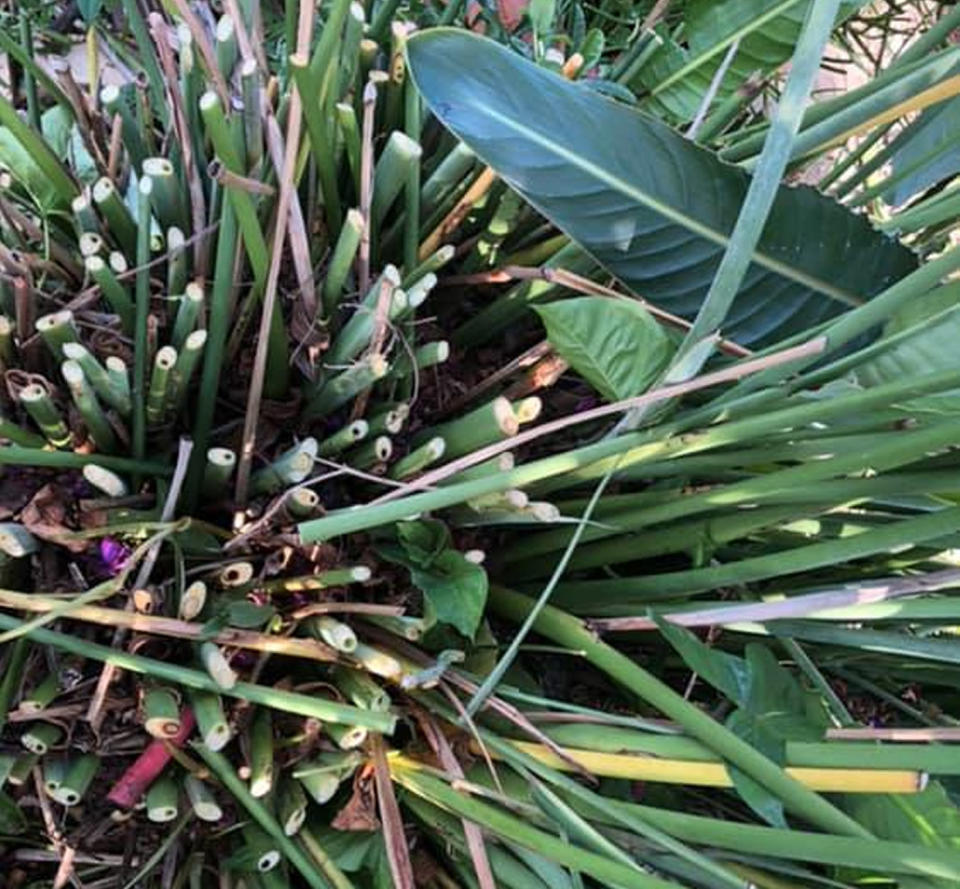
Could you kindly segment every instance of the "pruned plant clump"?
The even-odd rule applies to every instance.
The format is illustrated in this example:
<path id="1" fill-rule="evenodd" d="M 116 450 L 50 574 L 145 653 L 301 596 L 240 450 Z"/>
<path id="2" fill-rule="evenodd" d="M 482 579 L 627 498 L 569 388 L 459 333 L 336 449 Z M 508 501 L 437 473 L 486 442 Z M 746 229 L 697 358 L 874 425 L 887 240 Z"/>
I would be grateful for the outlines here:
<path id="1" fill-rule="evenodd" d="M 80 2 L 0 11 L 0 828 L 4 884 L 19 888 L 414 887 L 802 889 L 817 886 L 953 887 L 960 882 L 957 650 L 960 521 L 956 141 L 959 10 L 939 3 L 786 2 L 444 3 Z"/>

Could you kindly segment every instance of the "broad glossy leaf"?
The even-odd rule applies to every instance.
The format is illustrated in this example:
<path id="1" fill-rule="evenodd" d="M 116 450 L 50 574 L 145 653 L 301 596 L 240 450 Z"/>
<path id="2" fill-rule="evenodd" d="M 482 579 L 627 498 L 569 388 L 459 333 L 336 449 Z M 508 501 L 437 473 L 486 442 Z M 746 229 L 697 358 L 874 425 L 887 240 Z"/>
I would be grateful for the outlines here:
<path id="1" fill-rule="evenodd" d="M 682 36 L 682 45 L 668 36 L 640 71 L 634 86 L 650 94 L 646 103 L 651 110 L 670 118 L 686 121 L 694 117 L 731 45 L 739 39 L 739 44 L 718 88 L 714 102 L 719 102 L 756 72 L 763 74 L 773 71 L 790 58 L 812 0 L 688 0 L 684 6 Z M 845 18 L 863 2 L 842 3 L 841 14 Z"/>
<path id="2" fill-rule="evenodd" d="M 641 394 L 655 378 L 669 357 L 669 343 L 665 334 L 645 309 L 637 303 L 627 300 L 613 300 L 601 297 L 584 297 L 562 300 L 535 308 L 545 325 L 549 342 L 568 363 L 608 400 L 615 401 Z"/>
<path id="3" fill-rule="evenodd" d="M 884 336 L 892 336 L 936 315 L 942 315 L 933 325 L 907 338 L 856 370 L 856 379 L 865 386 L 873 386 L 918 375 L 957 367 L 957 343 L 960 338 L 960 283 L 950 283 L 910 302 L 888 322 L 884 329 Z M 924 397 L 911 401 L 911 407 L 934 412 L 955 413 L 960 409 L 960 389 Z"/>
<path id="4" fill-rule="evenodd" d="M 896 150 L 891 158 L 891 177 L 902 177 L 884 193 L 884 198 L 892 205 L 899 206 L 915 195 L 942 180 L 960 173 L 960 147 L 954 137 L 960 126 L 960 98 L 955 98 L 924 111 L 918 120 L 906 129 L 895 144 Z"/>
<path id="5" fill-rule="evenodd" d="M 748 186 L 748 175 L 678 135 L 663 123 L 538 67 L 491 41 L 462 31 L 436 29 L 412 36 L 407 46 L 410 69 L 423 96 L 437 117 L 544 215 L 572 237 L 637 294 L 677 314 L 690 318 L 697 312 L 726 246 Z M 877 293 L 916 266 L 909 251 L 872 229 L 863 217 L 856 216 L 809 188 L 781 188 L 748 272 L 723 333 L 745 344 L 767 343 L 808 328 Z"/>

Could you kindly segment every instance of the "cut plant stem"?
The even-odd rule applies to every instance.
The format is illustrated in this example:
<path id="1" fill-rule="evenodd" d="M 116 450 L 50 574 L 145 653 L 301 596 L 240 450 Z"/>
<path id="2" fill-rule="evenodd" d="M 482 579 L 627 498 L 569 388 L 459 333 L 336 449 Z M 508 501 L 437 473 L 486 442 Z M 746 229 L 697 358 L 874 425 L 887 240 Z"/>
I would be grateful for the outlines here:
<path id="1" fill-rule="evenodd" d="M 183 409 L 187 399 L 188 390 L 203 352 L 207 339 L 207 330 L 195 330 L 187 336 L 170 375 L 167 391 L 167 405 L 170 412 L 175 416 Z"/>
<path id="2" fill-rule="evenodd" d="M 391 706 L 391 700 L 388 693 L 365 673 L 361 671 L 337 665 L 334 669 L 332 675 L 333 681 L 341 693 L 356 706 L 374 710 L 385 711 L 389 710 Z"/>
<path id="3" fill-rule="evenodd" d="M 270 793 L 274 783 L 274 751 L 272 722 L 269 710 L 262 707 L 257 710 L 251 723 L 249 744 L 250 752 L 250 792 L 253 797 L 260 798 Z"/>
<path id="4" fill-rule="evenodd" d="M 236 453 L 228 448 L 215 447 L 208 449 L 202 485 L 204 494 L 207 496 L 220 498 L 226 496 L 229 487 L 229 483 L 236 465 Z"/>
<path id="5" fill-rule="evenodd" d="M 179 604 L 178 613 L 180 618 L 185 621 L 193 621 L 203 610 L 207 597 L 207 586 L 203 581 L 197 580 L 188 585 L 182 595 Z"/>
<path id="6" fill-rule="evenodd" d="M 170 689 L 162 687 L 151 687 L 146 690 L 143 700 L 144 728 L 153 737 L 163 739 L 173 737 L 179 734 L 181 728 L 179 704 L 176 696 Z"/>
<path id="7" fill-rule="evenodd" d="M 444 339 L 423 344 L 415 349 L 411 360 L 409 356 L 405 356 L 395 364 L 394 375 L 402 380 L 415 372 L 419 372 L 448 360 L 450 353 L 449 343 Z"/>
<path id="8" fill-rule="evenodd" d="M 342 750 L 354 750 L 360 747 L 366 742 L 368 735 L 368 731 L 365 727 L 359 726 L 344 726 L 333 724 L 324 726 L 324 730 L 337 745 Z"/>
<path id="9" fill-rule="evenodd" d="M 65 343 L 72 342 L 77 342 L 77 334 L 74 322 L 73 313 L 67 310 L 63 310 L 55 313 L 39 317 L 35 323 L 36 330 L 56 360 L 63 358 L 62 348 Z"/>
<path id="10" fill-rule="evenodd" d="M 292 840 L 285 835 L 282 828 L 264 804 L 252 797 L 228 760 L 220 754 L 201 746 L 197 748 L 197 752 L 215 775 L 261 828 L 276 842 L 281 853 L 300 873 L 312 889 L 329 889 L 329 884 L 326 878 Z"/>
<path id="11" fill-rule="evenodd" d="M 11 558 L 21 558 L 36 552 L 39 548 L 39 544 L 35 536 L 24 526 L 17 522 L 2 522 L 0 526 L 0 552 Z M 11 679 L 16 677 L 16 672 L 13 673 Z"/>
<path id="12" fill-rule="evenodd" d="M 331 319 L 335 317 L 345 286 L 358 250 L 364 225 L 363 218 L 358 210 L 350 209 L 347 213 L 327 269 L 322 291 L 321 304 L 324 318 Z"/>
<path id="13" fill-rule="evenodd" d="M 19 703 L 19 710 L 27 712 L 37 712 L 44 709 L 56 698 L 60 691 L 57 674 L 51 673 L 23 694 Z"/>
<path id="14" fill-rule="evenodd" d="M 372 575 L 370 568 L 361 565 L 347 568 L 331 569 L 314 574 L 287 578 L 278 578 L 260 583 L 259 588 L 267 593 L 298 592 L 309 590 L 319 590 L 356 583 L 363 583 L 369 581 Z"/>
<path id="15" fill-rule="evenodd" d="M 189 222 L 182 196 L 181 187 L 172 163 L 168 159 L 160 157 L 152 157 L 144 160 L 142 167 L 143 175 L 152 179 L 151 203 L 157 218 L 164 229 L 175 226 L 182 230 L 188 230 Z"/>
<path id="16" fill-rule="evenodd" d="M 414 450 L 391 466 L 387 474 L 391 479 L 404 480 L 421 472 L 427 467 L 439 460 L 443 457 L 446 449 L 446 440 L 438 435 Z"/>
<path id="17" fill-rule="evenodd" d="M 314 437 L 308 437 L 284 453 L 270 464 L 254 473 L 250 482 L 250 493 L 255 496 L 270 493 L 274 493 L 304 481 L 313 469 L 318 449 L 318 443 Z"/>
<path id="18" fill-rule="evenodd" d="M 312 633 L 338 651 L 346 653 L 353 653 L 357 647 L 357 637 L 350 626 L 329 616 L 318 616 L 310 619 L 308 625 Z"/>
<path id="19" fill-rule="evenodd" d="M 205 642 L 200 645 L 199 650 L 200 659 L 208 673 L 222 690 L 231 690 L 236 684 L 239 676 L 232 668 L 218 645 L 212 642 Z M 198 713 L 198 722 L 200 717 Z"/>
<path id="20" fill-rule="evenodd" d="M 163 422 L 165 415 L 164 409 L 166 404 L 171 372 L 177 361 L 177 352 L 172 346 L 165 346 L 157 351 L 154 361 L 147 398 L 146 411 L 146 420 L 148 427 L 156 427 Z"/>
<path id="21" fill-rule="evenodd" d="M 184 342 L 189 334 L 195 329 L 199 317 L 204 305 L 204 291 L 202 285 L 195 281 L 187 284 L 184 293 L 179 299 L 179 305 L 170 341 L 172 346 L 178 350 L 182 349 Z"/>
<path id="22" fill-rule="evenodd" d="M 51 723 L 39 722 L 33 724 L 21 733 L 20 742 L 27 750 L 39 756 L 45 755 L 50 749 L 62 739 L 63 733 L 62 729 Z"/>
<path id="23" fill-rule="evenodd" d="M 173 757 L 169 750 L 183 746 L 195 725 L 193 712 L 186 707 L 180 714 L 180 730 L 176 736 L 162 740 L 153 740 L 107 793 L 107 801 L 123 809 L 130 809 L 138 803 L 148 788 L 161 773 Z"/>
<path id="24" fill-rule="evenodd" d="M 55 800 L 66 806 L 73 806 L 78 804 L 82 801 L 98 771 L 100 766 L 100 758 L 89 752 L 76 757 L 69 761 L 58 787 L 52 794 Z"/>
<path id="25" fill-rule="evenodd" d="M 148 347 L 148 323 L 150 304 L 150 287 L 149 270 L 152 179 L 144 176 L 138 183 L 137 221 L 138 231 L 136 257 L 137 264 L 135 310 L 133 330 L 134 346 L 133 384 L 131 394 L 133 410 L 132 431 L 132 442 L 133 456 L 137 459 L 143 459 L 146 447 L 146 398 Z"/>
<path id="26" fill-rule="evenodd" d="M 166 823 L 176 819 L 179 810 L 178 803 L 179 794 L 177 784 L 168 773 L 158 778 L 149 788 L 146 793 L 146 804 L 147 816 L 150 821 L 156 823 Z"/>
<path id="27" fill-rule="evenodd" d="M 470 453 L 494 442 L 516 435 L 519 430 L 519 423 L 510 402 L 502 397 L 498 397 L 460 418 L 441 425 L 419 435 L 414 439 L 415 443 L 424 438 L 440 437 L 444 440 L 446 447 L 445 457 L 454 458 Z"/>
<path id="28" fill-rule="evenodd" d="M 69 448 L 72 443 L 72 435 L 52 399 L 45 389 L 40 384 L 29 384 L 21 389 L 19 393 L 19 400 L 45 437 L 55 448 Z"/>
<path id="29" fill-rule="evenodd" d="M 116 436 L 79 363 L 68 359 L 61 366 L 61 372 L 75 404 L 94 443 L 100 451 L 110 453 L 116 449 L 117 441 Z"/>
<path id="30" fill-rule="evenodd" d="M 202 821 L 212 823 L 219 822 L 223 816 L 223 810 L 217 802 L 207 782 L 198 779 L 195 775 L 188 773 L 184 779 L 184 789 L 196 817 Z"/>
<path id="31" fill-rule="evenodd" d="M 97 396 L 123 416 L 129 416 L 131 409 L 129 391 L 126 386 L 120 387 L 108 371 L 96 359 L 85 346 L 79 343 L 66 343 L 62 350 L 64 358 L 77 362 L 82 370 Z"/>
<path id="32" fill-rule="evenodd" d="M 120 319 L 121 325 L 125 334 L 130 335 L 134 332 L 135 323 L 135 312 L 134 305 L 125 287 L 119 283 L 114 272 L 100 256 L 88 256 L 84 262 L 86 270 L 100 288 L 103 296 L 110 308 Z"/>
<path id="33" fill-rule="evenodd" d="M 104 220 L 109 234 L 124 253 L 131 258 L 135 256 L 137 239 L 137 225 L 111 179 L 102 177 L 95 182 L 92 191 L 93 201 Z"/>
<path id="34" fill-rule="evenodd" d="M 308 403 L 302 415 L 305 420 L 320 418 L 331 413 L 384 377 L 390 368 L 383 355 L 372 354 L 353 365 L 325 383 L 317 393 Z"/>
<path id="35" fill-rule="evenodd" d="M 369 423 L 365 420 L 357 420 L 348 424 L 326 439 L 320 442 L 318 446 L 318 456 L 327 458 L 336 456 L 364 439 L 369 434 L 370 428 Z"/>
<path id="36" fill-rule="evenodd" d="M 371 209 L 372 223 L 376 231 L 382 228 L 388 212 L 404 188 L 410 171 L 419 164 L 422 150 L 418 142 L 399 130 L 393 130 L 377 162 L 374 173 L 373 200 Z"/>
<path id="37" fill-rule="evenodd" d="M 308 801 L 301 785 L 298 781 L 287 778 L 282 778 L 277 792 L 277 817 L 285 836 L 293 836 L 297 834 L 306 819 Z"/>

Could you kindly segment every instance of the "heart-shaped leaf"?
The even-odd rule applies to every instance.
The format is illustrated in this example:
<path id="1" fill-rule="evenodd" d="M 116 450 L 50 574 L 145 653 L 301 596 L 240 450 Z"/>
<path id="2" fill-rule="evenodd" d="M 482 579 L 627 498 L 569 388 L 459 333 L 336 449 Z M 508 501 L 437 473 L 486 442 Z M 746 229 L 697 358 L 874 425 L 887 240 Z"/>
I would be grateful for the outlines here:
<path id="1" fill-rule="evenodd" d="M 558 301 L 536 308 L 546 328 L 549 341 L 560 355 L 603 396 L 611 401 L 629 398 L 643 392 L 663 367 L 669 355 L 669 343 L 666 336 L 650 315 L 637 303 L 627 300 L 612 300 L 601 297 L 584 297 Z"/>
<path id="2" fill-rule="evenodd" d="M 682 317 L 695 316 L 727 245 L 748 186 L 748 175 L 678 135 L 663 123 L 537 66 L 486 38 L 456 30 L 436 29 L 414 35 L 407 44 L 408 61 L 416 84 L 435 115 L 536 208 L 581 245 L 635 293 Z M 905 248 L 871 228 L 868 222 L 809 188 L 781 188 L 750 266 L 723 333 L 745 344 L 768 343 L 809 328 L 876 294 L 915 266 L 915 259 Z"/>

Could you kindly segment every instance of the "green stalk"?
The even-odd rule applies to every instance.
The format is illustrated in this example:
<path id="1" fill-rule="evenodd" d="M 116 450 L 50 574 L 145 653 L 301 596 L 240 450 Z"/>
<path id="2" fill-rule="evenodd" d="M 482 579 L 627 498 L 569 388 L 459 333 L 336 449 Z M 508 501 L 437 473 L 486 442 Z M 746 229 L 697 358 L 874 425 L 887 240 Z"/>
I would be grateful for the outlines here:
<path id="1" fill-rule="evenodd" d="M 62 346 L 67 343 L 77 342 L 77 335 L 72 312 L 64 310 L 52 314 L 41 316 L 35 323 L 35 328 L 55 359 L 59 361 L 62 357 Z"/>
<path id="2" fill-rule="evenodd" d="M 99 454 L 82 454 L 59 451 L 50 451 L 40 450 L 45 440 L 30 433 L 23 433 L 31 437 L 28 445 L 8 445 L 0 448 L 0 466 L 8 465 L 41 467 L 63 469 L 81 469 L 92 462 L 122 473 L 139 474 L 163 478 L 172 475 L 172 467 L 167 464 L 149 461 L 141 461 Z M 2 437 L 11 438 L 5 430 Z"/>
<path id="3" fill-rule="evenodd" d="M 0 552 L 11 558 L 22 558 L 35 552 L 40 548 L 36 537 L 23 525 L 17 522 L 2 522 L 0 526 Z"/>
<path id="4" fill-rule="evenodd" d="M 445 455 L 451 460 L 477 450 L 487 445 L 516 435 L 519 429 L 519 424 L 510 403 L 506 398 L 498 397 L 474 410 L 460 418 L 419 433 L 414 439 L 415 444 L 426 438 L 440 437 L 445 441 L 446 447 Z"/>
<path id="5" fill-rule="evenodd" d="M 255 496 L 268 493 L 275 493 L 292 485 L 302 483 L 313 469 L 318 447 L 316 439 L 308 437 L 282 454 L 271 463 L 253 474 L 250 483 L 250 493 Z"/>
<path id="6" fill-rule="evenodd" d="M 356 310 L 350 319 L 339 332 L 325 356 L 325 365 L 333 367 L 344 364 L 356 358 L 368 347 L 374 332 L 376 316 L 376 300 L 372 305 L 367 305 L 366 301 Z M 395 287 L 390 295 L 387 313 L 387 319 L 392 322 L 397 320 L 407 307 L 407 299 L 404 291 Z M 377 282 L 371 290 L 378 293 L 381 286 L 391 286 Z"/>
<path id="7" fill-rule="evenodd" d="M 24 711 L 31 712 L 37 712 L 44 709 L 56 698 L 60 691 L 57 674 L 51 673 L 23 694 L 19 703 L 19 708 Z"/>
<path id="8" fill-rule="evenodd" d="M 330 884 L 321 872 L 317 870 L 307 857 L 293 841 L 285 835 L 282 828 L 264 804 L 252 797 L 228 760 L 220 754 L 212 751 L 203 746 L 196 746 L 195 750 L 220 781 L 259 826 L 278 846 L 282 854 L 297 870 L 313 889 L 329 889 Z"/>
<path id="9" fill-rule="evenodd" d="M 316 637 L 338 651 L 350 654 L 357 649 L 357 638 L 352 628 L 348 625 L 332 617 L 324 615 L 312 618 L 308 621 L 308 629 Z"/>
<path id="10" fill-rule="evenodd" d="M 19 391 L 19 400 L 33 420 L 50 443 L 57 448 L 66 448 L 71 446 L 72 436 L 61 414 L 44 388 L 37 384 L 29 384 Z"/>
<path id="11" fill-rule="evenodd" d="M 456 252 L 455 246 L 447 244 L 442 246 L 420 263 L 405 267 L 411 270 L 406 272 L 401 284 L 402 289 L 408 290 L 428 275 L 433 275 L 453 259 Z"/>
<path id="12" fill-rule="evenodd" d="M 320 443 L 318 447 L 318 456 L 328 458 L 336 456 L 364 439 L 369 433 L 369 423 L 364 420 L 358 420 L 348 424 Z"/>
<path id="13" fill-rule="evenodd" d="M 391 439 L 387 436 L 376 436 L 375 438 L 363 444 L 346 455 L 344 461 L 352 467 L 358 470 L 370 472 L 380 472 L 384 463 L 392 456 L 393 446 Z"/>
<path id="14" fill-rule="evenodd" d="M 219 646 L 213 642 L 207 641 L 201 643 L 198 650 L 200 660 L 207 672 L 221 690 L 230 690 L 236 685 L 238 676 L 231 666 L 228 659 Z"/>
<path id="15" fill-rule="evenodd" d="M 283 778 L 278 789 L 277 800 L 277 814 L 279 822 L 285 835 L 289 837 L 297 834 L 302 826 L 306 818 L 308 802 L 300 783 L 288 778 Z"/>
<path id="16" fill-rule="evenodd" d="M 228 185 L 226 189 L 233 207 L 254 276 L 253 288 L 258 300 L 262 298 L 269 268 L 269 253 L 250 194 L 240 187 Z M 244 177 L 245 172 L 235 148 L 219 98 L 214 92 L 209 91 L 200 98 L 201 116 L 218 158 L 230 172 Z M 264 392 L 267 398 L 279 398 L 286 392 L 289 376 L 289 358 L 287 337 L 280 305 L 278 300 L 271 317 L 270 338 Z"/>
<path id="17" fill-rule="evenodd" d="M 171 738 L 180 731 L 180 709 L 177 696 L 169 688 L 153 686 L 146 691 L 143 698 L 144 727 L 148 734 L 156 738 Z"/>
<path id="18" fill-rule="evenodd" d="M 304 55 L 294 54 L 289 57 L 289 68 L 303 104 L 303 112 L 312 151 L 320 181 L 323 203 L 331 237 L 339 237 L 342 224 L 342 215 L 334 160 L 333 141 L 324 112 L 321 81 L 313 69 L 313 65 Z M 337 0 L 334 9 L 323 31 L 317 50 L 321 48 L 331 32 L 332 18 L 340 7 L 346 10 L 348 2 Z"/>
<path id="19" fill-rule="evenodd" d="M 74 217 L 80 237 L 88 233 L 98 233 L 100 228 L 99 221 L 91 203 L 91 198 L 85 190 L 71 201 L 71 211 Z"/>
<path id="20" fill-rule="evenodd" d="M 164 421 L 171 371 L 177 362 L 177 351 L 169 346 L 165 346 L 158 350 L 155 356 L 147 398 L 146 411 L 146 422 L 148 427 L 157 427 Z"/>
<path id="21" fill-rule="evenodd" d="M 33 770 L 39 761 L 39 757 L 35 754 L 31 753 L 24 753 L 17 757 L 7 774 L 7 782 L 11 785 L 17 787 L 25 785 L 28 780 L 30 780 Z"/>
<path id="22" fill-rule="evenodd" d="M 335 377 L 327 381 L 317 393 L 307 404 L 302 413 L 303 420 L 315 419 L 328 415 L 370 387 L 379 380 L 386 376 L 389 366 L 385 358 L 378 354 L 373 354 L 348 368 Z"/>
<path id="23" fill-rule="evenodd" d="M 356 706 L 369 709 L 385 712 L 391 708 L 391 700 L 389 694 L 377 683 L 371 679 L 366 673 L 339 665 L 333 668 L 332 680 L 340 692 Z"/>
<path id="24" fill-rule="evenodd" d="M 261 108 L 261 82 L 257 62 L 253 59 L 249 59 L 241 65 L 241 81 L 243 101 L 243 117 L 247 167 L 251 170 L 256 170 L 263 154 L 263 130 Z"/>
<path id="25" fill-rule="evenodd" d="M 129 416 L 131 409 L 130 395 L 127 389 L 118 387 L 115 381 L 110 374 L 96 359 L 88 349 L 79 343 L 68 343 L 63 346 L 63 354 L 66 359 L 74 361 L 80 366 L 86 378 L 90 383 L 98 397 L 111 407 L 115 409 L 123 416 Z"/>
<path id="26" fill-rule="evenodd" d="M 196 327 L 197 321 L 204 306 L 204 291 L 200 282 L 190 282 L 186 287 L 183 295 L 179 297 L 179 306 L 170 339 L 170 343 L 177 351 L 181 350 L 187 337 Z"/>
<path id="27" fill-rule="evenodd" d="M 62 740 L 63 732 L 60 727 L 51 723 L 40 722 L 32 724 L 21 733 L 20 740 L 21 744 L 30 752 L 40 756 L 46 755 L 52 747 Z"/>
<path id="28" fill-rule="evenodd" d="M 217 66 L 225 81 L 230 81 L 238 56 L 238 48 L 235 22 L 230 14 L 224 14 L 218 20 L 214 31 L 215 47 Z"/>
<path id="29" fill-rule="evenodd" d="M 418 474 L 444 456 L 446 445 L 445 439 L 441 437 L 434 437 L 402 458 L 391 466 L 388 472 L 388 477 L 399 480 L 404 480 Z"/>
<path id="30" fill-rule="evenodd" d="M 352 104 L 348 102 L 339 102 L 335 107 L 338 128 L 342 138 L 343 146 L 347 156 L 348 167 L 353 184 L 353 192 L 358 197 L 360 193 L 361 161 L 361 136 L 356 112 Z"/>
<path id="31" fill-rule="evenodd" d="M 150 257 L 150 211 L 152 188 L 152 179 L 144 177 L 139 182 L 137 212 L 138 233 L 136 257 L 137 264 L 134 333 L 134 359 L 132 397 L 133 412 L 132 423 L 132 445 L 133 455 L 137 460 L 144 457 L 146 446 L 146 397 L 148 334 L 148 322 L 150 303 L 149 261 Z"/>
<path id="32" fill-rule="evenodd" d="M 228 486 L 236 465 L 236 453 L 230 449 L 216 447 L 208 449 L 206 463 L 202 485 L 203 493 L 207 496 L 217 498 L 225 496 Z"/>
<path id="33" fill-rule="evenodd" d="M 98 256 L 88 256 L 84 262 L 87 271 L 101 290 L 103 296 L 110 308 L 120 319 L 122 328 L 125 334 L 129 335 L 133 334 L 135 326 L 135 312 L 134 305 L 125 287 L 119 283 L 110 267 Z"/>
<path id="34" fill-rule="evenodd" d="M 211 678 L 201 671 L 166 662 L 131 654 L 94 643 L 82 638 L 37 627 L 26 634 L 36 642 L 94 660 L 111 664 L 129 672 L 148 675 L 159 681 L 166 681 L 197 690 L 226 694 L 232 697 L 291 713 L 316 718 L 324 722 L 362 725 L 373 731 L 391 734 L 396 720 L 391 714 L 380 714 L 297 693 L 245 682 L 237 682 L 233 689 L 223 690 Z M 24 623 L 10 615 L 0 613 L 0 629 L 18 630 Z"/>
<path id="35" fill-rule="evenodd" d="M 93 201 L 105 221 L 108 232 L 123 252 L 130 257 L 135 256 L 137 239 L 137 224 L 118 192 L 113 182 L 105 177 L 101 177 L 94 185 L 92 191 Z"/>
<path id="36" fill-rule="evenodd" d="M 114 451 L 117 445 L 116 435 L 85 376 L 81 367 L 76 361 L 68 360 L 61 365 L 61 373 L 90 436 L 99 451 L 108 453 Z"/>
<path id="37" fill-rule="evenodd" d="M 343 224 L 327 269 L 322 291 L 322 299 L 320 303 L 325 318 L 331 319 L 335 316 L 344 287 L 359 246 L 364 225 L 363 217 L 357 209 L 350 209 Z"/>
<path id="38" fill-rule="evenodd" d="M 172 226 L 186 231 L 189 227 L 188 215 L 184 202 L 181 187 L 172 163 L 168 159 L 161 157 L 152 157 L 144 160 L 142 167 L 143 175 L 152 179 L 151 203 L 158 221 L 165 230 Z"/>
<path id="39" fill-rule="evenodd" d="M 193 430 L 194 446 L 184 491 L 186 511 L 195 509 L 199 498 L 215 411 L 225 347 L 230 328 L 234 285 L 233 271 L 236 253 L 238 231 L 236 217 L 229 201 L 224 201 L 221 209 L 207 339 L 204 360 L 196 403 L 196 414 Z"/>
<path id="40" fill-rule="evenodd" d="M 415 371 L 420 372 L 428 368 L 444 362 L 449 358 L 450 350 L 449 343 L 445 340 L 440 340 L 427 343 L 415 349 L 412 359 L 404 354 L 404 359 L 397 362 L 393 375 L 401 379 L 411 376 Z"/>
<path id="41" fill-rule="evenodd" d="M 298 487 L 289 491 L 284 500 L 284 508 L 288 515 L 295 520 L 302 520 L 316 515 L 321 507 L 319 495 L 308 488 Z"/>
<path id="42" fill-rule="evenodd" d="M 270 793 L 274 783 L 274 749 L 272 721 L 269 709 L 259 708 L 254 715 L 250 729 L 250 795 L 258 799 Z"/>
<path id="43" fill-rule="evenodd" d="M 442 204 L 447 194 L 465 180 L 477 161 L 476 154 L 464 143 L 458 141 L 423 184 L 421 192 L 421 210 L 425 218 L 432 216 Z"/>
<path id="44" fill-rule="evenodd" d="M 191 381 L 194 375 L 207 340 L 207 330 L 195 330 L 187 336 L 170 375 L 167 396 L 167 407 L 176 415 L 184 406 Z"/>
<path id="45" fill-rule="evenodd" d="M 418 142 L 396 129 L 391 134 L 375 167 L 371 215 L 373 231 L 377 231 L 382 227 L 388 212 L 411 176 L 418 169 L 422 150 Z"/>
<path id="46" fill-rule="evenodd" d="M 571 843 L 543 831 L 524 820 L 488 803 L 452 788 L 445 782 L 428 774 L 409 760 L 394 759 L 390 764 L 393 778 L 412 793 L 431 801 L 442 808 L 479 825 L 484 829 L 559 864 L 592 877 L 602 885 L 622 887 L 626 889 L 677 889 L 677 885 L 649 875 L 637 865 L 628 865 Z"/>
<path id="47" fill-rule="evenodd" d="M 338 53 L 339 59 L 339 70 L 335 95 L 338 98 L 347 95 L 353 85 L 355 79 L 359 58 L 360 45 L 366 23 L 366 15 L 363 4 L 351 1 L 345 23 L 342 44 Z"/>
<path id="48" fill-rule="evenodd" d="M 352 567 L 335 569 L 330 569 L 313 574 L 296 577 L 285 577 L 259 583 L 259 588 L 268 593 L 299 592 L 306 590 L 320 590 L 338 586 L 344 586 L 355 583 L 364 583 L 370 580 L 371 572 L 368 567 L 361 565 Z"/>
<path id="49" fill-rule="evenodd" d="M 549 640 L 570 650 L 581 652 L 586 660 L 685 729 L 688 733 L 778 797 L 790 811 L 831 833 L 870 839 L 870 833 L 847 815 L 788 775 L 777 765 L 624 655 L 602 642 L 580 621 L 547 604 L 532 625 L 534 630 Z M 493 611 L 509 621 L 520 623 L 524 621 L 533 603 L 531 599 L 501 587 L 491 587 L 488 601 Z"/>
<path id="50" fill-rule="evenodd" d="M 149 787 L 146 793 L 146 807 L 148 820 L 154 823 L 166 823 L 176 819 L 179 809 L 179 794 L 176 782 L 169 774 L 163 774 Z"/>
<path id="51" fill-rule="evenodd" d="M 907 519 L 848 537 L 820 542 L 717 566 L 609 581 L 569 581 L 558 586 L 554 601 L 582 613 L 586 611 L 597 616 L 621 609 L 634 610 L 641 603 L 687 596 L 728 584 L 743 584 L 763 579 L 802 572 L 829 565 L 834 565 L 934 540 L 960 531 L 960 506 L 915 518 Z"/>
<path id="52" fill-rule="evenodd" d="M 209 750 L 218 751 L 227 745 L 231 739 L 231 731 L 224 712 L 221 699 L 218 694 L 200 691 L 191 695 L 191 701 L 202 743 Z"/>
<path id="53" fill-rule="evenodd" d="M 4 662 L 4 669 L 0 679 L 0 732 L 5 726 L 14 696 L 20 686 L 23 676 L 23 669 L 30 652 L 30 644 L 26 638 L 18 638 L 10 645 L 5 648 L 7 656 Z"/>
<path id="54" fill-rule="evenodd" d="M 55 800 L 66 806 L 74 806 L 81 802 L 99 770 L 100 764 L 100 758 L 93 754 L 83 754 L 70 761 L 56 791 L 52 794 Z"/>
<path id="55" fill-rule="evenodd" d="M 206 782 L 199 779 L 189 772 L 184 779 L 184 788 L 195 816 L 202 821 L 212 823 L 220 821 L 223 816 L 223 811 Z"/>

